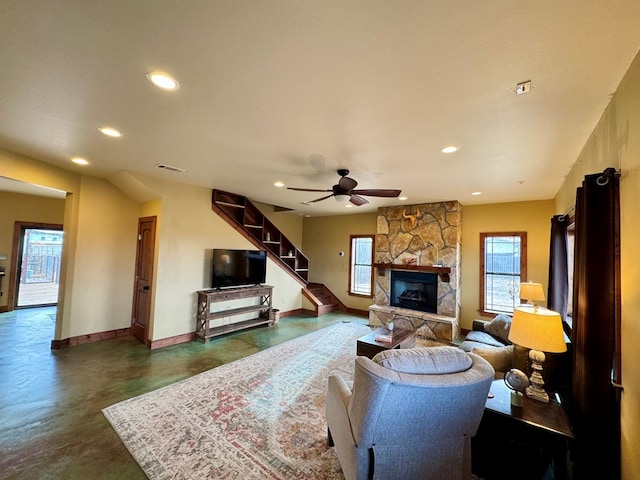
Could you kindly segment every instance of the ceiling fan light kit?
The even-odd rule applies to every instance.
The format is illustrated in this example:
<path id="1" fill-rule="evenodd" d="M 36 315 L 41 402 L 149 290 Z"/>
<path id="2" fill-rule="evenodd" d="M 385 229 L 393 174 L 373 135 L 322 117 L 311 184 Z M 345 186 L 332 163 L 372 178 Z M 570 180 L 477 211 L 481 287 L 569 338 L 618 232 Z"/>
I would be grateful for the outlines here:
<path id="1" fill-rule="evenodd" d="M 330 194 L 307 202 L 308 204 L 318 202 L 334 196 L 337 202 L 343 202 L 350 201 L 353 205 L 360 206 L 369 203 L 364 197 L 365 196 L 392 198 L 400 196 L 401 190 L 393 189 L 366 189 L 354 190 L 358 182 L 347 176 L 350 170 L 344 169 L 340 169 L 336 171 L 341 177 L 338 183 L 334 185 L 331 189 L 314 189 L 287 187 L 289 190 L 309 192 L 331 192 Z"/>

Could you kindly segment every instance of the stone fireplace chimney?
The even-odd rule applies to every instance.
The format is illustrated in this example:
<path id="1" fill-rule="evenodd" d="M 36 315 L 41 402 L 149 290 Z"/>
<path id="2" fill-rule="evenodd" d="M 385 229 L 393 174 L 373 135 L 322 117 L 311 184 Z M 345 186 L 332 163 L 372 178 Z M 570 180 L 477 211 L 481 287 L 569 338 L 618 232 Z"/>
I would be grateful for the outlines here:
<path id="1" fill-rule="evenodd" d="M 407 321 L 419 335 L 449 341 L 455 340 L 459 333 L 458 321 L 460 309 L 458 294 L 459 283 L 462 215 L 461 206 L 457 201 L 390 207 L 383 207 L 378 209 L 375 255 L 376 271 L 374 275 L 375 279 L 374 305 L 370 306 L 370 323 L 374 325 L 385 324 L 392 319 L 398 323 Z M 390 274 L 391 270 L 402 270 L 434 273 L 438 275 L 437 292 L 437 313 L 431 313 L 390 306 Z"/>

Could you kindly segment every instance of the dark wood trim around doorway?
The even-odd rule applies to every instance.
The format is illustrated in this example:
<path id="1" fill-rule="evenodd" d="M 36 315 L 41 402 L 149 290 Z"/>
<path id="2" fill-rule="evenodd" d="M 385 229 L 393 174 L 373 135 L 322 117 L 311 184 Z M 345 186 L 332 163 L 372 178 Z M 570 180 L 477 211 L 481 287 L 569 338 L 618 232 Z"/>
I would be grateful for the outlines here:
<path id="1" fill-rule="evenodd" d="M 14 227 L 12 245 L 12 249 L 8 280 L 9 279 L 6 311 L 11 311 L 15 309 L 15 301 L 16 285 L 19 280 L 17 276 L 17 266 L 19 259 L 19 248 L 23 230 L 27 228 L 57 230 L 63 230 L 63 225 L 59 224 L 43 223 L 32 222 L 14 221 Z M 65 247 L 63 243 L 63 252 Z"/>

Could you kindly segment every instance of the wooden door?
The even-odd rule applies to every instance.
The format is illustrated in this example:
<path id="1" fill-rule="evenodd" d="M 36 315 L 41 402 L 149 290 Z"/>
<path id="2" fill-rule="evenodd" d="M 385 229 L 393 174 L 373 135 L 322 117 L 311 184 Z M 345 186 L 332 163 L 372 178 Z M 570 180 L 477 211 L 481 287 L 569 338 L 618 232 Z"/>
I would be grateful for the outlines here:
<path id="1" fill-rule="evenodd" d="M 149 345 L 149 329 L 152 295 L 152 288 L 154 253 L 156 222 L 156 216 L 140 218 L 138 224 L 138 230 L 134 288 L 131 331 L 134 336 L 147 346 Z"/>

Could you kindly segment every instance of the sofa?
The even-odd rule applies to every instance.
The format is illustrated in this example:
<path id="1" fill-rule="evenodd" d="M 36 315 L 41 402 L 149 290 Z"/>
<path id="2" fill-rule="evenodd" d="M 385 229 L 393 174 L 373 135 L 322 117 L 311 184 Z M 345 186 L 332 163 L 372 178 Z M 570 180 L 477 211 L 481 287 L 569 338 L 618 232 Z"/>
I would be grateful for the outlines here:
<path id="1" fill-rule="evenodd" d="M 438 480 L 442 479 L 467 480 L 471 478 L 471 437 L 477 432 L 494 372 L 490 364 L 479 356 L 451 346 L 385 350 L 371 359 L 360 356 L 355 359 L 354 378 L 352 385 L 339 375 L 329 376 L 326 404 L 326 416 L 330 444 L 334 447 L 346 480 L 381 480 Z"/>
<path id="2" fill-rule="evenodd" d="M 494 368 L 496 378 L 503 378 L 504 374 L 512 368 L 516 368 L 528 374 L 529 370 L 528 355 L 529 350 L 523 347 L 512 344 L 508 338 L 512 318 L 508 315 L 500 314 L 489 321 L 473 320 L 472 329 L 466 336 L 460 347 L 465 351 L 474 353 L 486 359 Z"/>

